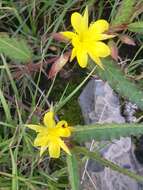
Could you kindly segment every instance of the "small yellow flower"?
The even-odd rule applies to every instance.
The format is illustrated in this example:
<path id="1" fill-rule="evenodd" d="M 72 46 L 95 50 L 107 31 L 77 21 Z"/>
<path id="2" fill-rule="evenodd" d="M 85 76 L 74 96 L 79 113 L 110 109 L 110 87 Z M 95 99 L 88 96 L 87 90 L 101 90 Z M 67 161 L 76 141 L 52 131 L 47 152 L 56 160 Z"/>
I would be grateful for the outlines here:
<path id="1" fill-rule="evenodd" d="M 86 8 L 83 16 L 77 12 L 74 12 L 71 16 L 71 23 L 73 27 L 75 32 L 66 31 L 61 33 L 63 36 L 70 40 L 73 46 L 71 57 L 70 61 L 71 61 L 76 57 L 79 64 L 83 69 L 87 66 L 88 56 L 89 55 L 91 59 L 97 63 L 102 69 L 103 67 L 103 66 L 101 62 L 100 57 L 105 57 L 110 55 L 111 53 L 109 48 L 105 43 L 101 42 L 101 40 L 105 40 L 114 37 L 114 35 L 108 35 L 103 32 L 107 31 L 109 28 L 109 23 L 105 20 L 102 19 L 90 24 L 88 28 L 88 10 L 86 6 Z"/>
<path id="2" fill-rule="evenodd" d="M 39 147 L 40 147 L 40 156 L 44 153 L 47 148 L 49 149 L 49 153 L 50 157 L 54 158 L 58 158 L 60 155 L 60 149 L 62 148 L 67 154 L 71 155 L 71 154 L 67 146 L 62 139 L 62 137 L 70 137 L 71 133 L 71 132 L 73 128 L 68 126 L 67 122 L 63 120 L 58 122 L 57 125 L 54 119 L 54 112 L 52 111 L 48 111 L 44 116 L 43 121 L 44 125 L 38 124 L 40 125 L 33 125 L 31 124 L 25 125 L 31 129 L 35 130 L 38 133 L 36 138 L 34 142 L 34 146 Z"/>

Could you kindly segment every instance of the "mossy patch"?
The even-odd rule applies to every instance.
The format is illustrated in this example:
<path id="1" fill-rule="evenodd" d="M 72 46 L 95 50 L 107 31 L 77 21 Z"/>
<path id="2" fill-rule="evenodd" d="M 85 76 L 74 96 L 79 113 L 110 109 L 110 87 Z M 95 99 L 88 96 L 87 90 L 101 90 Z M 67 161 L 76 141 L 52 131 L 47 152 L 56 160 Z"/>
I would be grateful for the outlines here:
<path id="1" fill-rule="evenodd" d="M 67 90 L 63 98 L 63 99 L 69 95 L 78 85 L 79 84 L 84 80 L 86 72 L 77 71 L 77 69 L 76 69 L 70 78 L 66 80 L 63 80 L 59 77 L 56 80 L 56 82 L 53 89 L 52 93 L 52 97 L 51 97 L 54 102 L 58 102 L 59 101 L 59 97 L 61 97 L 65 89 L 67 84 L 69 83 Z M 70 125 L 84 124 L 83 123 L 83 119 L 80 107 L 78 103 L 78 98 L 81 92 L 84 87 L 80 89 L 69 101 L 58 113 L 58 115 L 60 118 L 61 119 L 67 120 Z M 60 81 L 62 80 L 62 82 Z"/>

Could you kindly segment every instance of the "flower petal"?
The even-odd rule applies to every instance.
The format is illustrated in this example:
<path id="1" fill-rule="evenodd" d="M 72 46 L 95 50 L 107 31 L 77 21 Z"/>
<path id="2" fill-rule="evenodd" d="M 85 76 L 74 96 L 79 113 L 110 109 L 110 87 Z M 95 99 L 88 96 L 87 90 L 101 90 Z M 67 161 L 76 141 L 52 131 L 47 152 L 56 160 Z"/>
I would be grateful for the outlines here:
<path id="1" fill-rule="evenodd" d="M 60 147 L 68 154 L 71 155 L 70 151 L 66 144 L 65 144 L 63 140 L 60 139 L 59 142 Z"/>
<path id="2" fill-rule="evenodd" d="M 89 55 L 94 62 L 98 65 L 100 66 L 98 67 L 101 67 L 104 71 L 104 67 L 99 57 L 96 57 L 95 54 L 90 53 Z"/>
<path id="3" fill-rule="evenodd" d="M 60 155 L 60 148 L 59 141 L 54 141 L 56 142 L 50 142 L 49 145 L 49 153 L 50 157 L 54 158 L 58 158 Z"/>
<path id="4" fill-rule="evenodd" d="M 115 37 L 117 35 L 111 35 L 105 34 L 101 34 L 101 40 L 105 40 L 110 39 Z"/>
<path id="5" fill-rule="evenodd" d="M 86 7 L 85 10 L 83 17 L 83 20 L 85 28 L 88 29 L 88 7 Z"/>
<path id="6" fill-rule="evenodd" d="M 98 33 L 102 33 L 108 30 L 109 28 L 109 24 L 106 20 L 100 19 L 102 20 L 99 20 L 91 24 L 90 23 L 89 29 L 89 33 L 90 31 L 91 35 L 94 35 Z"/>
<path id="7" fill-rule="evenodd" d="M 65 37 L 70 40 L 75 37 L 76 37 L 76 34 L 72 32 L 68 31 L 64 31 L 66 32 L 60 32 L 60 34 L 61 34 Z"/>
<path id="8" fill-rule="evenodd" d="M 71 134 L 71 130 L 69 126 L 68 128 L 68 123 L 66 121 L 62 120 L 58 122 L 56 126 L 56 134 L 60 137 L 69 137 Z"/>
<path id="9" fill-rule="evenodd" d="M 38 134 L 34 141 L 34 146 L 47 146 L 49 142 L 49 140 L 48 135 L 42 134 L 44 135 Z"/>
<path id="10" fill-rule="evenodd" d="M 45 151 L 46 151 L 47 147 L 41 147 L 40 150 L 40 158 Z"/>
<path id="11" fill-rule="evenodd" d="M 77 13 L 79 12 L 74 12 L 71 17 L 71 23 L 75 31 L 79 34 L 81 31 L 82 19 L 83 19 L 81 15 L 82 14 Z"/>
<path id="12" fill-rule="evenodd" d="M 88 36 L 88 40 L 91 41 L 96 41 L 105 40 L 115 37 L 115 35 L 109 35 L 101 33 L 93 34 L 95 35 L 91 34 L 92 33 L 88 31 L 87 36 Z"/>
<path id="13" fill-rule="evenodd" d="M 97 57 L 106 57 L 110 55 L 111 53 L 110 49 L 105 43 L 101 42 L 96 42 L 95 45 L 95 50 Z"/>
<path id="14" fill-rule="evenodd" d="M 62 137 L 70 137 L 71 136 L 71 132 L 70 128 L 59 128 L 58 131 L 59 136 Z"/>
<path id="15" fill-rule="evenodd" d="M 56 124 L 54 118 L 54 112 L 52 111 L 47 112 L 44 116 L 43 121 L 43 122 L 46 127 L 51 128 L 55 126 Z"/>
<path id="16" fill-rule="evenodd" d="M 31 129 L 37 131 L 35 132 L 40 132 L 44 130 L 45 128 L 41 125 L 36 125 L 30 124 L 26 124 L 26 128 L 27 127 Z"/>
<path id="17" fill-rule="evenodd" d="M 102 42 L 93 42 L 95 43 L 91 43 L 87 45 L 87 49 L 89 56 L 91 54 L 95 56 L 93 57 L 105 57 L 111 54 L 110 48 L 104 43 Z"/>
<path id="18" fill-rule="evenodd" d="M 74 48 L 73 47 L 70 59 L 70 63 L 76 56 L 76 49 Z"/>
<path id="19" fill-rule="evenodd" d="M 100 57 L 105 57 L 109 55 L 110 55 L 111 51 L 110 53 L 110 48 L 105 44 L 102 42 L 93 42 L 95 43 L 91 43 L 87 46 L 87 50 L 89 55 L 93 61 L 94 61 L 98 64 L 96 65 L 99 65 L 103 70 L 104 68 L 99 58 Z"/>
<path id="20" fill-rule="evenodd" d="M 78 34 L 82 34 L 85 33 L 88 28 L 88 11 L 86 7 L 85 11 L 84 16 L 83 16 L 77 12 L 74 12 L 71 16 L 71 23 L 76 33 L 77 32 Z"/>
<path id="21" fill-rule="evenodd" d="M 83 49 L 85 48 L 80 47 L 82 48 L 78 48 L 76 51 L 77 60 L 80 66 L 80 67 L 85 68 L 87 65 L 88 57 L 87 52 Z"/>
<path id="22" fill-rule="evenodd" d="M 77 49 L 81 44 L 79 40 L 78 35 L 77 37 L 72 39 L 72 43 L 73 47 Z"/>

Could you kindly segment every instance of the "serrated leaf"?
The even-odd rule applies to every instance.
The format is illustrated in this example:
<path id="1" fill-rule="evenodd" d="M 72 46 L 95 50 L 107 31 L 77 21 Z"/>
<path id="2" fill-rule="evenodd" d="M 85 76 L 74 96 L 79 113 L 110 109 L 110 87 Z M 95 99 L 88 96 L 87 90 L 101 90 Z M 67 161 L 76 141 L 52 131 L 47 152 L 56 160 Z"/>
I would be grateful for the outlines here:
<path id="1" fill-rule="evenodd" d="M 85 148 L 81 147 L 76 147 L 72 150 L 77 154 L 80 154 L 85 155 L 90 158 L 93 159 L 94 159 L 101 164 L 106 167 L 110 167 L 113 170 L 128 176 L 138 181 L 143 182 L 143 177 L 139 175 L 134 172 L 127 169 L 121 167 L 115 164 L 109 160 L 106 159 L 102 157 L 100 153 L 96 151 L 97 152 L 91 152 Z"/>
<path id="2" fill-rule="evenodd" d="M 70 156 L 68 154 L 67 159 L 67 163 L 69 175 L 69 178 L 72 190 L 79 190 L 79 184 L 80 180 L 79 173 L 78 164 L 76 156 L 73 154 Z"/>
<path id="3" fill-rule="evenodd" d="M 32 52 L 31 50 L 24 39 L 11 38 L 8 36 L 0 36 L 0 53 L 2 53 L 9 57 L 9 58 L 20 61 L 25 62 L 27 62 L 31 60 L 32 56 Z"/>
<path id="4" fill-rule="evenodd" d="M 136 123 L 130 124 L 126 124 L 127 123 L 123 124 L 97 124 L 91 125 L 79 126 L 75 127 L 75 130 L 73 134 L 73 139 L 79 141 L 77 142 L 82 142 L 93 139 L 100 141 L 103 140 L 107 140 L 118 139 L 121 137 L 126 137 L 132 135 L 138 135 L 143 134 L 143 124 L 134 124 Z"/>
<path id="5" fill-rule="evenodd" d="M 130 30 L 132 32 L 143 33 L 143 21 L 139 22 L 135 22 L 128 25 L 128 30 Z"/>
<path id="6" fill-rule="evenodd" d="M 104 65 L 104 70 L 103 70 L 99 68 L 96 70 L 96 74 L 98 73 L 99 76 L 102 80 L 107 81 L 108 81 L 109 85 L 118 93 L 119 93 L 119 95 L 135 104 L 142 110 L 143 110 L 143 92 L 140 88 L 138 84 L 136 84 L 132 81 L 127 78 L 114 61 L 108 58 L 104 59 L 102 61 Z M 89 65 L 90 66 L 89 69 L 91 70 L 94 66 L 95 64 L 91 62 Z"/>

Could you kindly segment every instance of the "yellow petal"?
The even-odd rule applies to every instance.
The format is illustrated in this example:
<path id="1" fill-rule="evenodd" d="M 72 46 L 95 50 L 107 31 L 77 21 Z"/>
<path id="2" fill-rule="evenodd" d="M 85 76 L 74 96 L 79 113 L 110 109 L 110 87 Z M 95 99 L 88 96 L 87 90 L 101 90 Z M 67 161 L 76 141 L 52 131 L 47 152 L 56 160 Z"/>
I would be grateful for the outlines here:
<path id="1" fill-rule="evenodd" d="M 88 31 L 87 36 L 89 37 L 86 37 L 90 40 L 88 41 L 96 41 L 105 40 L 115 37 L 115 35 L 109 35 L 101 33 L 93 34 L 95 35 L 91 34 L 92 33 Z"/>
<path id="2" fill-rule="evenodd" d="M 81 31 L 81 29 L 82 17 L 78 12 L 74 12 L 71 17 L 71 23 L 74 29 L 77 33 L 80 33 Z"/>
<path id="3" fill-rule="evenodd" d="M 110 39 L 115 37 L 117 35 L 113 35 L 101 34 L 101 40 L 105 40 Z"/>
<path id="4" fill-rule="evenodd" d="M 109 24 L 106 20 L 100 19 L 102 20 L 98 20 L 90 25 L 89 28 L 89 32 L 91 32 L 91 35 L 94 35 L 98 33 L 102 33 L 108 30 L 109 28 Z"/>
<path id="5" fill-rule="evenodd" d="M 71 130 L 68 128 L 59 128 L 58 131 L 57 131 L 60 137 L 70 137 L 71 135 Z"/>
<path id="6" fill-rule="evenodd" d="M 78 37 L 72 39 L 72 44 L 75 49 L 76 50 L 81 44 L 81 42 L 80 42 Z"/>
<path id="7" fill-rule="evenodd" d="M 104 67 L 99 57 L 97 57 L 93 54 L 90 54 L 91 59 L 98 65 L 100 66 L 98 67 L 101 67 L 104 71 Z"/>
<path id="8" fill-rule="evenodd" d="M 56 134 L 60 137 L 69 137 L 71 134 L 71 128 L 69 127 L 68 126 L 67 122 L 63 120 L 63 121 L 58 122 L 57 126 L 56 124 L 57 131 L 56 129 Z"/>
<path id="9" fill-rule="evenodd" d="M 88 28 L 88 17 L 87 19 L 88 15 L 88 11 L 86 8 L 84 15 L 85 16 L 83 16 L 77 12 L 74 12 L 71 17 L 71 23 L 76 33 L 77 32 L 79 34 L 81 34 L 85 32 L 86 32 L 86 31 Z"/>
<path id="10" fill-rule="evenodd" d="M 40 132 L 44 130 L 45 129 L 42 125 L 38 125 L 28 124 L 25 126 L 31 129 L 37 131 L 35 132 Z"/>
<path id="11" fill-rule="evenodd" d="M 85 10 L 83 17 L 83 20 L 85 28 L 88 29 L 88 7 L 86 7 Z"/>
<path id="12" fill-rule="evenodd" d="M 74 48 L 73 47 L 70 59 L 70 63 L 76 56 L 76 49 Z"/>
<path id="13" fill-rule="evenodd" d="M 110 55 L 111 53 L 110 49 L 105 43 L 101 42 L 96 42 L 95 45 L 95 50 L 97 57 L 106 57 Z"/>
<path id="14" fill-rule="evenodd" d="M 56 126 L 56 127 L 60 127 L 67 128 L 68 127 L 68 123 L 64 120 L 62 120 L 58 122 Z"/>
<path id="15" fill-rule="evenodd" d="M 49 154 L 51 158 L 58 158 L 60 155 L 60 148 L 59 141 L 54 141 L 56 142 L 50 142 L 49 145 Z"/>
<path id="16" fill-rule="evenodd" d="M 88 56 L 86 51 L 81 47 L 82 48 L 78 48 L 76 51 L 77 56 L 76 54 L 77 57 L 77 60 L 80 66 L 80 67 L 85 68 L 87 66 Z"/>
<path id="17" fill-rule="evenodd" d="M 89 55 L 91 56 L 91 54 L 95 56 L 93 57 L 105 57 L 109 55 L 110 55 L 111 52 L 110 49 L 105 43 L 101 42 L 96 42 L 88 44 L 87 49 Z"/>
<path id="18" fill-rule="evenodd" d="M 64 31 L 66 32 L 60 32 L 63 36 L 70 40 L 75 37 L 76 37 L 76 34 L 72 32 L 68 31 Z"/>
<path id="19" fill-rule="evenodd" d="M 41 147 L 40 150 L 40 156 L 42 156 L 42 154 L 46 151 L 47 147 Z"/>
<path id="20" fill-rule="evenodd" d="M 103 70 L 105 70 L 103 65 L 100 59 L 101 58 L 96 57 L 98 58 L 95 57 L 94 60 L 98 66 L 99 65 Z"/>
<path id="21" fill-rule="evenodd" d="M 60 139 L 59 142 L 60 147 L 68 154 L 71 155 L 70 151 L 66 144 L 64 143 L 65 142 Z"/>
<path id="22" fill-rule="evenodd" d="M 54 112 L 52 111 L 47 112 L 44 116 L 43 121 L 43 122 L 45 126 L 51 128 L 55 126 L 56 124 L 54 118 Z"/>
<path id="23" fill-rule="evenodd" d="M 42 134 L 44 135 L 38 134 L 34 141 L 34 146 L 44 146 L 48 145 L 49 142 L 48 135 L 46 135 Z"/>
<path id="24" fill-rule="evenodd" d="M 72 133 L 75 129 L 76 128 L 69 126 L 68 126 L 69 129 Z"/>

